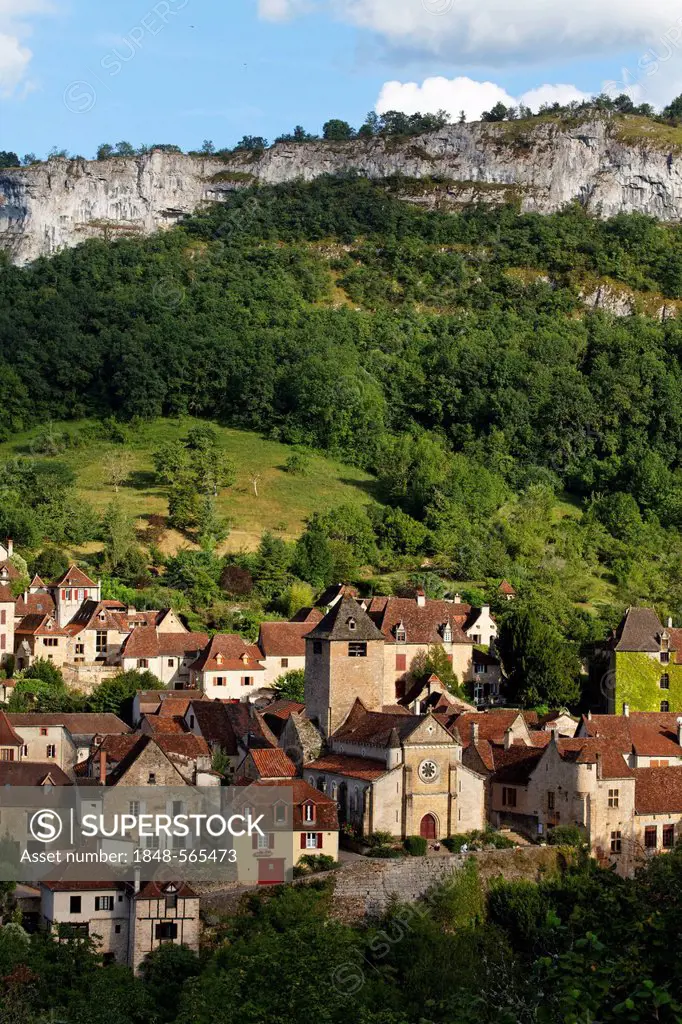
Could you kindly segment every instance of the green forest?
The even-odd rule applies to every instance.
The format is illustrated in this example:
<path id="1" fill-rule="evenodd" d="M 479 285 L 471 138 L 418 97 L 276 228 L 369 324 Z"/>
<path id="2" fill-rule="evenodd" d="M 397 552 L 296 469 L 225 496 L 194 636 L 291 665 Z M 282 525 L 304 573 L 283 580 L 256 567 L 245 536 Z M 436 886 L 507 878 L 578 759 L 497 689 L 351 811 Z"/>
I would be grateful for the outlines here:
<path id="1" fill-rule="evenodd" d="M 172 944 L 162 945 L 144 960 L 139 979 L 124 966 L 102 965 L 91 939 L 27 935 L 17 922 L 0 928 L 0 970 L 4 991 L 0 1012 L 1 1024 L 42 1024 L 62 1020 L 75 1024 L 285 1024 L 346 1024 L 478 1024 L 481 1020 L 503 1024 L 615 1024 L 680 1021 L 682 1006 L 677 999 L 682 981 L 678 944 L 682 914 L 682 851 L 678 850 L 652 859 L 636 878 L 626 880 L 593 865 L 578 865 L 545 876 L 540 882 L 495 880 L 485 890 L 473 861 L 414 905 L 393 903 L 382 918 L 357 927 L 342 923 L 329 912 L 334 880 L 249 895 L 237 915 L 226 919 L 214 913 L 200 953 Z"/>
<path id="2" fill-rule="evenodd" d="M 379 183 L 349 176 L 271 187 L 240 187 L 227 200 L 155 237 L 93 241 L 24 267 L 0 266 L 0 436 L 41 427 L 31 453 L 6 459 L 1 468 L 0 536 L 13 535 L 32 571 L 58 567 L 73 548 L 98 539 L 103 550 L 83 559 L 104 574 L 107 593 L 156 602 L 169 594 L 198 625 L 252 632 L 259 617 L 291 611 L 293 587 L 318 589 L 333 580 L 360 581 L 369 593 L 423 581 L 434 597 L 468 581 L 471 600 L 489 599 L 504 576 L 518 588 L 539 648 L 564 648 L 559 691 L 526 693 L 527 701 L 576 700 L 581 657 L 616 623 L 627 603 L 641 601 L 682 619 L 682 386 L 682 323 L 656 310 L 682 298 L 682 230 L 636 214 L 599 221 L 574 206 L 550 217 L 520 213 L 516 203 L 444 210 L 406 201 L 433 191 L 436 207 L 445 183 L 396 180 Z M 115 499 L 102 517 L 80 497 L 59 452 L 86 444 L 93 432 L 124 449 L 144 423 L 159 417 L 199 417 L 289 445 L 291 474 L 305 474 L 311 453 L 324 453 L 376 478 L 365 507 L 350 505 L 311 516 L 298 542 L 268 532 L 257 551 L 218 556 L 215 551 L 231 526 L 216 514 L 215 495 L 233 484 L 237 468 L 221 452 L 209 425 L 154 453 L 156 478 L 167 489 L 169 522 L 200 547 L 163 557 L 151 533 L 142 543 Z M 637 312 L 623 317 L 588 308 L 582 296 L 601 282 L 632 295 Z M 71 422 L 56 440 L 46 424 Z M 242 595 L 248 607 L 236 615 L 233 598 Z M 78 426 L 86 417 L 100 425 Z"/>

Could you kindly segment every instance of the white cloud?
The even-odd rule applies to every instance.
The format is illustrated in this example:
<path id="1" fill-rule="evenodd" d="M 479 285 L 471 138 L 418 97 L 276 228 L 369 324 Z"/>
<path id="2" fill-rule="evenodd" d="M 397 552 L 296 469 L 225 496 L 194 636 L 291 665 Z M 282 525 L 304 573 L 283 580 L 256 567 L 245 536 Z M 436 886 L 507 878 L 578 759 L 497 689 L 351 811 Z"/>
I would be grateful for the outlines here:
<path id="1" fill-rule="evenodd" d="M 464 76 L 451 79 L 440 77 L 427 78 L 421 85 L 415 82 L 402 83 L 395 81 L 384 83 L 374 109 L 380 114 L 388 110 L 399 110 L 405 113 L 447 111 L 452 120 L 456 120 L 463 109 L 468 121 L 479 120 L 483 111 L 501 102 L 507 106 L 517 106 L 520 102 L 536 111 L 542 103 L 565 102 L 589 98 L 587 94 L 570 85 L 559 84 L 555 85 L 545 84 L 524 93 L 518 97 L 513 97 L 502 87 L 490 81 L 476 81 Z"/>
<path id="2" fill-rule="evenodd" d="M 665 45 L 666 33 L 682 37 L 682 13 L 677 0 L 650 0 L 646 4 L 638 0 L 574 0 L 569 4 L 560 4 L 553 0 L 258 0 L 261 17 L 293 17 L 309 10 L 326 11 L 339 20 L 377 33 L 396 49 L 437 56 L 452 63 L 489 66 L 514 61 L 545 63 L 551 59 L 646 50 L 648 46 Z"/>
<path id="3" fill-rule="evenodd" d="M 23 95 L 28 94 L 30 83 L 26 82 L 27 71 L 33 55 L 31 50 L 25 45 L 25 40 L 31 34 L 30 22 L 25 20 L 39 15 L 54 12 L 53 4 L 48 0 L 0 0 L 0 98 L 6 98 L 14 94 L 19 86 L 24 83 Z"/>

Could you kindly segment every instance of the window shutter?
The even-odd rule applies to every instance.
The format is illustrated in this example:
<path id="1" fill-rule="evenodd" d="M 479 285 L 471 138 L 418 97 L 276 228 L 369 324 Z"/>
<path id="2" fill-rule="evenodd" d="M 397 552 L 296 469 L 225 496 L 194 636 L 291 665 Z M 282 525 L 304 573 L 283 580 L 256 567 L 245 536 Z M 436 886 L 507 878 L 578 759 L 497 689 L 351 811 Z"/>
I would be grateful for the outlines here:
<path id="1" fill-rule="evenodd" d="M 318 849 L 321 849 L 323 844 L 323 838 L 322 833 L 317 833 L 316 845 Z"/>
<path id="2" fill-rule="evenodd" d="M 306 834 L 305 832 L 301 832 L 300 847 L 302 849 L 306 849 Z"/>
<path id="3" fill-rule="evenodd" d="M 275 841 L 275 834 L 273 833 L 269 833 L 268 836 L 268 845 L 270 849 L 274 849 Z"/>
<path id="4" fill-rule="evenodd" d="M 252 848 L 257 850 L 258 846 L 258 834 L 259 833 L 255 832 L 252 835 Z"/>

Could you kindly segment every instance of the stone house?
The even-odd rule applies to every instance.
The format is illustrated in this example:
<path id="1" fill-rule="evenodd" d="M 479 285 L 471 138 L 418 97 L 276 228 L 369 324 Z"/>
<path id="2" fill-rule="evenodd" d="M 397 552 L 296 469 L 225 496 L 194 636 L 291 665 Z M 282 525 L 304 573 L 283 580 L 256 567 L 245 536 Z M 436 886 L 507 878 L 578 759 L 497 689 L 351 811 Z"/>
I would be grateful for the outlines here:
<path id="1" fill-rule="evenodd" d="M 14 652 L 14 615 L 15 599 L 9 585 L 0 583 L 0 668 L 5 667 L 10 660 Z"/>
<path id="2" fill-rule="evenodd" d="M 304 766 L 304 778 L 338 802 L 341 821 L 347 822 L 364 835 L 383 830 L 402 838 L 416 834 L 434 840 L 456 833 L 482 828 L 484 824 L 484 779 L 463 764 L 461 745 L 433 714 L 417 715 L 368 711 L 358 698 L 345 721 L 328 739 L 328 751 Z"/>
<path id="3" fill-rule="evenodd" d="M 78 713 L 31 713 L 7 715 L 12 726 L 23 741 L 22 755 L 24 760 L 54 762 L 67 774 L 73 775 L 76 764 L 87 759 L 96 740 L 106 735 L 122 735 L 130 733 L 130 728 L 114 714 Z"/>
<path id="4" fill-rule="evenodd" d="M 210 639 L 206 638 L 201 650 L 190 666 L 189 683 L 191 688 L 200 690 L 209 698 L 245 700 L 254 698 L 268 692 L 266 688 L 266 670 L 262 660 L 263 656 L 258 646 L 248 643 L 239 635 L 217 635 Z"/>
<path id="5" fill-rule="evenodd" d="M 477 609 L 459 601 L 459 595 L 452 601 L 428 599 L 421 590 L 413 598 L 385 597 L 372 598 L 367 607 L 368 615 L 382 633 L 384 640 L 385 677 L 393 692 L 387 695 L 387 704 L 403 696 L 410 682 L 409 675 L 413 661 L 418 655 L 428 653 L 429 648 L 438 645 L 443 647 L 459 682 L 477 682 L 474 667 L 474 646 L 493 647 L 497 634 L 497 626 L 487 605 Z"/>
<path id="6" fill-rule="evenodd" d="M 280 779 L 293 779 L 297 774 L 297 766 L 280 747 L 273 748 L 255 748 L 249 751 L 239 767 L 239 775 L 249 781 Z"/>
<path id="7" fill-rule="evenodd" d="M 93 938 L 105 961 L 126 964 L 137 972 L 146 955 L 166 943 L 182 944 L 198 952 L 200 935 L 199 896 L 184 882 L 145 882 L 137 892 L 134 886 L 121 882 L 60 882 L 41 882 L 41 914 L 44 926 L 62 936 L 79 936 Z"/>
<path id="8" fill-rule="evenodd" d="M 124 671 L 134 670 L 143 671 L 149 670 L 166 686 L 176 689 L 182 689 L 191 684 L 190 669 L 209 640 L 207 633 L 190 632 L 176 619 L 177 624 L 182 627 L 179 631 L 169 631 L 161 625 L 141 625 L 134 628 L 123 644 L 121 651 L 121 660 Z"/>
<path id="9" fill-rule="evenodd" d="M 682 713 L 682 630 L 672 628 L 672 619 L 664 628 L 653 608 L 630 607 L 605 647 L 607 670 L 601 681 L 602 703 L 608 714 L 620 713 L 625 706 L 634 711 Z"/>
<path id="10" fill-rule="evenodd" d="M 216 785 L 220 782 L 211 769 L 211 757 L 208 745 L 201 737 L 188 733 L 183 735 L 155 735 L 137 734 L 136 742 L 123 755 L 106 777 L 106 784 L 113 786 L 155 786 Z M 98 758 L 102 753 L 96 749 L 90 757 L 93 772 L 97 770 Z"/>
<path id="11" fill-rule="evenodd" d="M 271 687 L 279 676 L 291 670 L 303 670 L 305 666 L 305 636 L 323 617 L 321 612 L 316 609 L 304 609 L 292 622 L 263 622 L 260 626 L 258 645 L 261 655 L 261 662 L 265 671 L 263 686 Z"/>
<path id="12" fill-rule="evenodd" d="M 52 614 L 26 614 L 15 628 L 16 667 L 21 670 L 30 667 L 38 658 L 52 662 L 57 668 L 62 668 L 69 660 L 69 651 L 68 647 L 69 635 Z"/>
<path id="13" fill-rule="evenodd" d="M 682 718 L 675 713 L 645 712 L 631 712 L 626 704 L 623 715 L 583 715 L 576 735 L 606 740 L 621 753 L 630 768 L 682 766 Z"/>

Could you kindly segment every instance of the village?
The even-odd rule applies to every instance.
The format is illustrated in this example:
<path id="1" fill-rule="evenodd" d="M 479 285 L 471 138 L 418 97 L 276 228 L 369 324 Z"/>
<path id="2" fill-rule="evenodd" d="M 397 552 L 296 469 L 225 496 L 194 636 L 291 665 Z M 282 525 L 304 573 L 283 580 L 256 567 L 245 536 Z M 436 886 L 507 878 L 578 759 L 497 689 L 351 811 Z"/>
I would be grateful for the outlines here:
<path id="1" fill-rule="evenodd" d="M 682 671 L 682 631 L 661 624 L 652 608 L 631 608 L 599 654 L 604 672 L 603 707 L 576 718 L 560 707 L 545 714 L 505 706 L 503 669 L 496 654 L 497 625 L 490 608 L 424 596 L 360 598 L 351 586 L 327 587 L 313 607 L 304 608 L 289 622 L 262 622 L 256 645 L 237 636 L 191 632 L 173 610 L 141 611 L 101 597 L 101 585 L 74 564 L 54 583 L 34 577 L 25 593 L 13 596 L 12 541 L 0 547 L 0 651 L 19 671 L 44 658 L 60 669 L 69 683 L 92 689 L 118 671 L 151 671 L 164 687 L 136 693 L 131 723 L 109 713 L 0 713 L 0 786 L 209 786 L 285 787 L 292 794 L 293 811 L 284 858 L 271 833 L 254 838 L 253 886 L 273 885 L 292 880 L 284 864 L 337 864 L 351 850 L 369 852 L 375 835 L 398 846 L 416 836 L 421 855 L 439 856 L 452 837 L 500 834 L 521 845 L 545 845 L 556 828 L 577 827 L 595 862 L 628 877 L 651 856 L 673 849 L 682 829 L 682 720 L 678 676 Z M 20 888 L 25 919 L 31 926 L 97 936 L 104 957 L 138 968 L 146 954 L 167 941 L 199 949 L 201 894 L 184 881 L 89 882 L 53 881 L 32 885 L 28 876 Z M 442 649 L 460 678 L 471 683 L 472 704 L 451 693 L 436 674 L 415 681 L 409 668 L 435 647 Z M 277 698 L 273 684 L 291 669 L 304 671 L 305 701 Z M 515 589 L 504 580 L 499 589 L 505 602 L 515 600 Z M 0 684 L 5 702 L 10 698 L 15 680 L 6 677 Z M 148 839 L 149 848 L 159 849 L 159 836 Z"/>

